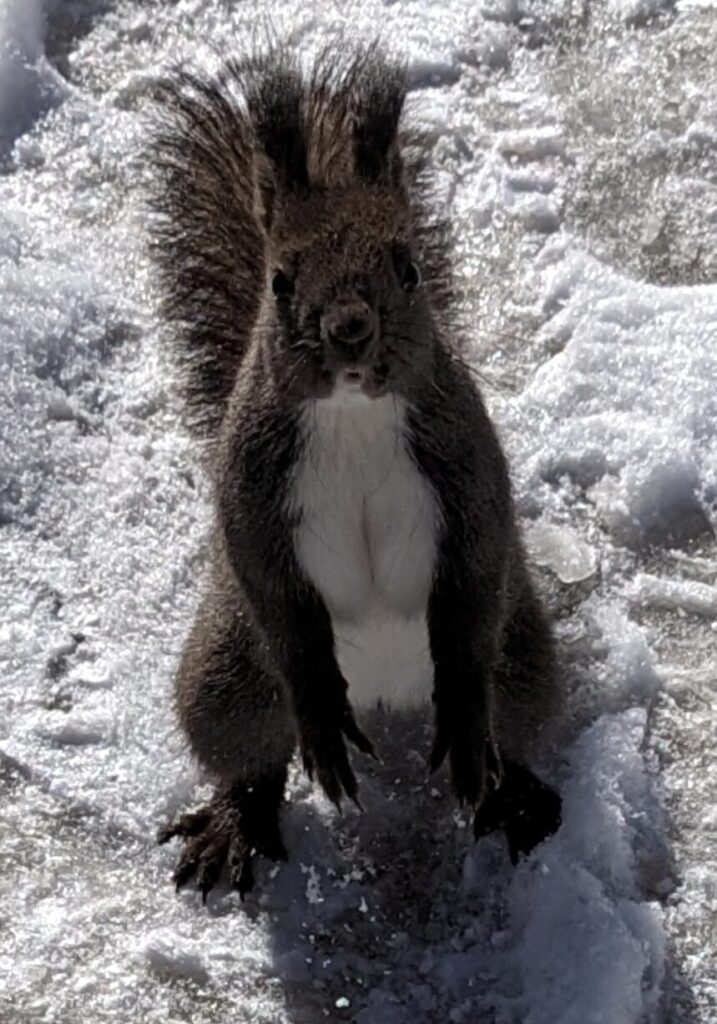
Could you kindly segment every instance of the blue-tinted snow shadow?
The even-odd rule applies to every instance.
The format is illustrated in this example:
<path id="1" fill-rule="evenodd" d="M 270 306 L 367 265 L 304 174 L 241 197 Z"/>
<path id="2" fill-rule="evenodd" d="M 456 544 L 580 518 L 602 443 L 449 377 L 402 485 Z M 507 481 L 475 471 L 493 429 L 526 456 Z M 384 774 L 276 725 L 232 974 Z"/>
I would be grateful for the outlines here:
<path id="1" fill-rule="evenodd" d="M 456 811 L 444 773 L 429 780 L 426 760 L 431 738 L 430 723 L 425 716 L 394 715 L 377 710 L 365 723 L 381 757 L 378 765 L 356 754 L 364 813 L 346 807 L 342 817 L 326 809 L 321 797 L 299 802 L 288 811 L 284 822 L 291 860 L 274 879 L 270 899 L 269 923 L 273 965 L 284 989 L 288 1018 L 294 1024 L 308 1024 L 324 1017 L 375 1024 L 401 1024 L 416 1019 L 416 1011 L 432 1009 L 431 985 L 416 993 L 422 963 L 430 947 L 439 947 L 446 932 L 446 916 L 454 912 L 455 894 L 460 894 L 463 859 L 470 844 L 467 827 L 456 827 Z"/>
<path id="2" fill-rule="evenodd" d="M 26 65 L 19 56 L 17 66 L 9 70 L 20 79 L 5 108 L 0 107 L 0 173 L 6 173 L 14 169 L 12 159 L 14 147 L 20 138 L 32 129 L 33 125 L 51 110 L 59 105 L 66 94 L 60 79 L 43 60 L 37 65 Z"/>
<path id="3" fill-rule="evenodd" d="M 641 774 L 642 752 L 629 746 L 639 731 L 641 711 L 635 709 L 600 718 L 580 734 L 568 753 L 562 776 L 567 818 L 561 831 L 513 869 L 502 837 L 497 835 L 474 845 L 468 823 L 457 811 L 444 772 L 429 780 L 425 766 L 432 732 L 429 719 L 376 712 L 366 726 L 383 759 L 378 766 L 358 758 L 365 814 L 347 808 L 342 818 L 333 814 L 305 787 L 285 815 L 284 826 L 291 862 L 277 870 L 262 867 L 259 880 L 265 894 L 250 897 L 245 907 L 270 934 L 272 971 L 282 985 L 290 1024 L 312 1024 L 321 1019 L 371 1024 L 431 1024 L 438 1021 L 498 1022 L 530 1019 L 540 1023 L 590 1021 L 607 1006 L 616 1024 L 640 1024 L 662 1020 L 697 1024 L 697 1006 L 688 982 L 663 946 L 657 895 L 649 887 L 673 866 L 663 832 L 657 790 Z M 609 832 L 611 820 L 623 805 L 629 819 Z M 622 796 L 613 805 L 610 794 L 615 787 Z M 642 814 L 654 819 L 652 825 L 640 822 Z"/>
<path id="4" fill-rule="evenodd" d="M 26 17 L 11 18 L 5 27 L 10 33 L 9 38 L 0 40 L 0 174 L 13 170 L 13 151 L 19 139 L 31 131 L 35 124 L 63 102 L 71 92 L 71 84 L 77 73 L 70 61 L 79 41 L 91 31 L 97 20 L 105 16 L 116 7 L 116 0 L 75 0 L 73 4 L 62 3 L 52 4 L 35 19 L 31 10 Z M 29 149 L 25 154 L 25 160 L 34 158 Z"/>

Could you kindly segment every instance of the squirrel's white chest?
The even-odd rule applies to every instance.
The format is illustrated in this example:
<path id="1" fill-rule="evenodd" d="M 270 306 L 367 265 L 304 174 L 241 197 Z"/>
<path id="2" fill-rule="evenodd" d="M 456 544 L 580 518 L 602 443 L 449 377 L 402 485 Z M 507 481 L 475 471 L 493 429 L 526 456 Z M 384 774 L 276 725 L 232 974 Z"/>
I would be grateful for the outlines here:
<path id="1" fill-rule="evenodd" d="M 430 697 L 433 675 L 426 624 L 426 609 L 435 570 L 440 516 L 432 489 L 416 465 L 407 446 L 404 405 L 392 396 L 370 400 L 358 394 L 310 402 L 302 413 L 303 451 L 296 469 L 291 496 L 292 512 L 296 519 L 295 540 L 297 560 L 326 603 L 332 619 L 338 660 L 349 684 L 349 697 L 356 706 L 369 706 L 380 700 L 389 705 L 415 706 Z"/>

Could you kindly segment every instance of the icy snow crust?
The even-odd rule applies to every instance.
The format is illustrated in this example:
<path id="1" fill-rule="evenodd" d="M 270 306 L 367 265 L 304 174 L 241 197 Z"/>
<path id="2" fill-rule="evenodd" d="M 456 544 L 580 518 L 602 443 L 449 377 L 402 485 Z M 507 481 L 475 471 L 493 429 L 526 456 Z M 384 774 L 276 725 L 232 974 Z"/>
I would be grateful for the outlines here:
<path id="1" fill-rule="evenodd" d="M 717 231 L 715 18 L 708 4 L 517 2 L 360 5 L 288 3 L 275 10 L 192 0 L 172 4 L 103 0 L 61 4 L 6 0 L 0 4 L 0 468 L 2 717 L 0 721 L 0 1020 L 23 1022 L 286 1022 L 575 1024 L 714 1021 L 717 892 L 714 672 L 717 560 L 712 540 L 717 492 Z M 557 751 L 544 768 L 565 794 L 563 829 L 513 870 L 500 836 L 472 845 L 466 820 L 452 807 L 444 776 L 425 781 L 428 724 L 375 715 L 367 725 L 385 761 L 374 771 L 359 763 L 366 813 L 338 816 L 296 771 L 283 824 L 292 861 L 278 873 L 266 865 L 244 909 L 225 888 L 213 893 L 205 910 L 192 892 L 176 897 L 169 882 L 175 851 L 154 846 L 155 826 L 203 791 L 171 718 L 171 674 L 201 586 L 208 492 L 179 421 L 146 281 L 137 164 L 148 81 L 178 53 L 208 61 L 207 44 L 246 38 L 268 11 L 301 51 L 309 52 L 348 20 L 351 33 L 382 32 L 409 56 L 412 84 L 408 114 L 427 128 L 438 199 L 454 219 L 467 348 L 511 456 L 519 509 L 556 620 L 567 667 L 569 706 Z"/>

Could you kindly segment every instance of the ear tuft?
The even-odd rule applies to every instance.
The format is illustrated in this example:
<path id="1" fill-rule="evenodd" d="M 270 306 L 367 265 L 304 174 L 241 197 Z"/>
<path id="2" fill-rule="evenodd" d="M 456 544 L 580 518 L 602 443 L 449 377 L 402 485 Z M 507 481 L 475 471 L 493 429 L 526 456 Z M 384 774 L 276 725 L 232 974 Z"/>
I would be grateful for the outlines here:
<path id="1" fill-rule="evenodd" d="M 374 45 L 366 53 L 358 77 L 355 102 L 354 145 L 356 168 L 358 175 L 369 181 L 383 180 L 397 185 L 401 177 L 401 163 L 397 139 L 399 123 L 406 95 L 406 73 L 403 65 L 390 63 Z"/>
<path id="2" fill-rule="evenodd" d="M 264 55 L 255 56 L 233 72 L 241 83 L 248 116 L 256 142 L 255 178 L 257 187 L 256 210 L 266 232 L 270 230 L 277 204 L 288 194 L 345 184 L 356 178 L 398 186 L 403 174 L 397 139 L 398 126 L 406 94 L 406 74 L 403 66 L 388 61 L 376 44 L 358 47 L 347 41 L 333 39 L 318 56 L 310 77 L 305 77 L 295 58 L 286 47 L 276 44 Z"/>
<path id="3" fill-rule="evenodd" d="M 259 198 L 259 210 L 266 229 L 270 226 L 278 193 L 306 189 L 308 185 L 307 156 L 304 98 L 305 88 L 300 70 L 286 49 L 275 46 L 263 56 L 255 58 L 242 69 L 246 107 L 255 134 L 257 155 L 255 169 Z"/>

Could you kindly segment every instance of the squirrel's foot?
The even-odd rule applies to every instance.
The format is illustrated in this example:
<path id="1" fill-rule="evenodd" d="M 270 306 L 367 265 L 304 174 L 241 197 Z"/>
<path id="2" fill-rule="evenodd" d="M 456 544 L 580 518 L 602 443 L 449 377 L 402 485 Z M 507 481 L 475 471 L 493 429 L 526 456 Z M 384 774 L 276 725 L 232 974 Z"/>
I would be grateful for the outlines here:
<path id="1" fill-rule="evenodd" d="M 474 834 L 476 839 L 496 830 L 504 830 L 508 844 L 511 861 L 516 864 L 520 855 L 526 855 L 541 842 L 557 831 L 561 823 L 562 800 L 557 791 L 541 781 L 527 767 L 514 763 L 505 763 L 502 783 L 498 789 L 490 793 L 477 811 L 474 820 Z"/>
<path id="2" fill-rule="evenodd" d="M 176 836 L 184 839 L 184 845 L 173 878 L 177 891 L 193 880 L 205 903 L 209 892 L 217 883 L 226 865 L 230 884 L 239 891 L 242 899 L 254 886 L 253 859 L 257 852 L 273 860 L 286 860 L 287 856 L 279 828 L 279 810 L 283 792 L 285 772 L 279 784 L 275 779 L 265 780 L 249 785 L 240 783 L 219 792 L 208 804 L 196 811 L 184 814 L 158 832 L 158 841 L 161 845 Z"/>

